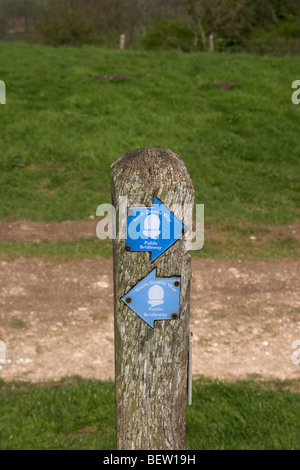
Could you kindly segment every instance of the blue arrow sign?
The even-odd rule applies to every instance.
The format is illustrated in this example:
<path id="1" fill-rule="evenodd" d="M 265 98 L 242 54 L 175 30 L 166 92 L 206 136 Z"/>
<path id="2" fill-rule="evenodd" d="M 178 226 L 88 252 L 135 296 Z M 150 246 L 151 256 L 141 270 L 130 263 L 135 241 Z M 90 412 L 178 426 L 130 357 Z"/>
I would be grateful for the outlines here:
<path id="1" fill-rule="evenodd" d="M 142 251 L 151 252 L 151 263 L 177 241 L 183 234 L 186 228 L 182 222 L 165 206 L 155 197 L 153 207 L 132 207 L 128 208 L 127 219 L 127 230 L 126 249 L 129 251 Z"/>
<path id="2" fill-rule="evenodd" d="M 142 280 L 122 297 L 121 300 L 143 320 L 150 326 L 154 328 L 154 321 L 159 320 L 166 320 L 177 319 L 179 315 L 180 277 L 168 278 L 156 278 L 156 267 Z"/>

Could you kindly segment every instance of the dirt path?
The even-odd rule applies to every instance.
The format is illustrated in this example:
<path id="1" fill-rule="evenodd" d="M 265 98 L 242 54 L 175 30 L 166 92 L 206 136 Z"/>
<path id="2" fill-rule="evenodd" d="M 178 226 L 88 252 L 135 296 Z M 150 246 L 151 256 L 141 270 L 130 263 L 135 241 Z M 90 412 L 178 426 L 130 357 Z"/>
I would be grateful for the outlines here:
<path id="1" fill-rule="evenodd" d="M 36 221 L 25 220 L 9 221 L 0 221 L 0 242 L 18 241 L 19 242 L 39 242 L 45 239 L 52 241 L 70 241 L 79 239 L 94 238 L 96 233 L 96 225 L 100 219 L 91 216 L 91 220 L 56 222 L 43 223 Z M 271 239 L 288 238 L 300 242 L 300 224 L 293 224 L 282 226 L 266 225 L 260 224 L 259 241 L 264 242 Z M 217 241 L 226 238 L 232 229 L 216 225 L 205 225 L 205 239 L 212 238 Z M 258 238 L 252 236 L 253 241 Z M 239 228 L 246 228 L 242 226 Z"/>
<path id="2" fill-rule="evenodd" d="M 19 258 L 13 261 L 0 257 L 0 339 L 7 343 L 7 364 L 0 366 L 0 378 L 7 380 L 43 381 L 76 374 L 106 380 L 114 377 L 112 261 L 107 259 L 88 259 L 80 261 L 56 262 L 44 261 L 39 258 Z M 194 335 L 193 360 L 193 373 L 223 379 L 247 378 L 253 373 L 263 377 L 284 379 L 299 377 L 300 365 L 292 364 L 292 342 L 300 339 L 300 259 L 287 259 L 278 261 L 204 260 L 193 260 L 193 276 L 191 306 L 191 330 Z"/>

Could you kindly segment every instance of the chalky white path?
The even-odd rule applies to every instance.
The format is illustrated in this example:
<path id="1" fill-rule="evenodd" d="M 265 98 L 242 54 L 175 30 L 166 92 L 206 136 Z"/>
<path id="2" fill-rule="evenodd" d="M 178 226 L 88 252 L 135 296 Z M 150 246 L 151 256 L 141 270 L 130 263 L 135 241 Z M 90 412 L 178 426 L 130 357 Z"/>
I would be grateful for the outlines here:
<path id="1" fill-rule="evenodd" d="M 6 342 L 6 364 L 0 366 L 0 378 L 10 381 L 21 380 L 34 382 L 58 379 L 62 377 L 77 375 L 105 380 L 114 378 L 114 369 L 112 263 L 110 259 L 96 258 L 79 261 L 57 262 L 43 261 L 39 258 L 18 258 L 12 261 L 0 257 L 0 339 Z M 285 259 L 274 261 L 218 260 L 194 259 L 191 304 L 191 330 L 193 334 L 193 374 L 222 379 L 239 379 L 255 376 L 284 379 L 299 377 L 300 365 L 292 363 L 293 342 L 300 339 L 300 261 L 296 259 Z"/>

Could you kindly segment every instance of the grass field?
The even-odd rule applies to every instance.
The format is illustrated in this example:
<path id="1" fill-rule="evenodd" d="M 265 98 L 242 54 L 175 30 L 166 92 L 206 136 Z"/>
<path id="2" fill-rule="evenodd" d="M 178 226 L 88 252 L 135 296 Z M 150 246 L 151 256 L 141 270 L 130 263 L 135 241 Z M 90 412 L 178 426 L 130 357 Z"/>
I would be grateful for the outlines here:
<path id="1" fill-rule="evenodd" d="M 87 219 L 95 214 L 98 205 L 110 201 L 110 164 L 129 149 L 147 146 L 169 147 L 183 159 L 192 178 L 196 192 L 196 202 L 205 204 L 205 226 L 216 225 L 220 234 L 229 229 L 229 236 L 217 241 L 206 237 L 204 250 L 192 254 L 208 257 L 231 256 L 271 257 L 299 255 L 299 244 L 284 235 L 261 245 L 252 245 L 248 238 L 261 230 L 261 224 L 284 225 L 299 221 L 299 130 L 300 108 L 291 103 L 291 83 L 298 75 L 299 64 L 296 58 L 275 59 L 243 55 L 184 54 L 177 52 L 153 52 L 105 50 L 97 47 L 57 48 L 20 44 L 0 45 L 2 61 L 0 75 L 7 88 L 7 104 L 0 107 L 1 136 L 0 145 L 0 219 L 31 219 L 45 221 Z M 46 242 L 38 246 L 27 244 L 3 244 L 0 251 L 16 256 L 20 254 L 97 255 L 111 255 L 109 244 L 82 240 L 74 244 L 57 245 Z"/>
<path id="2" fill-rule="evenodd" d="M 0 449 L 100 449 L 111 450 L 115 449 L 114 387 L 112 383 L 93 380 L 84 380 L 74 377 L 55 383 L 30 385 L 25 383 L 11 384 L 0 383 L 1 414 Z M 292 384 L 268 383 L 256 387 L 248 381 L 230 384 L 202 379 L 194 382 L 193 405 L 187 409 L 187 449 L 195 450 L 204 449 L 300 449 L 300 424 L 298 419 L 300 412 L 300 395 L 283 389 L 290 386 Z M 299 390 L 300 381 L 295 381 L 294 386 Z"/>
<path id="3" fill-rule="evenodd" d="M 118 157 L 130 149 L 148 146 L 169 147 L 183 159 L 192 178 L 196 192 L 196 202 L 205 204 L 205 217 L 208 222 L 219 223 L 227 220 L 252 223 L 284 224 L 299 220 L 299 130 L 300 108 L 291 103 L 291 84 L 299 75 L 299 60 L 294 58 L 275 59 L 243 55 L 184 54 L 177 52 L 150 52 L 106 50 L 93 47 L 69 48 L 54 48 L 21 44 L 8 45 L 0 44 L 1 64 L 0 79 L 5 81 L 7 89 L 7 104 L 0 108 L 1 135 L 0 150 L 0 217 L 59 221 L 86 218 L 95 213 L 97 205 L 110 201 L 109 165 Z M 223 89 L 214 82 L 226 82 L 230 89 Z M 94 79 L 93 77 L 110 77 L 118 74 L 118 79 Z"/>

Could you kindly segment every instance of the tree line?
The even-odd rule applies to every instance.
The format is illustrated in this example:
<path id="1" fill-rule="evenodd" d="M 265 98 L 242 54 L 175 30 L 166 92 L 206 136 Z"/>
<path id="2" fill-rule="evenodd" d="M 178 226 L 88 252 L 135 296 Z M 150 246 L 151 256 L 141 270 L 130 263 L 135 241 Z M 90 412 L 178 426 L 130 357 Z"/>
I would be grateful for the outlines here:
<path id="1" fill-rule="evenodd" d="M 120 35 L 125 35 L 125 47 L 143 47 L 147 49 L 179 49 L 185 51 L 228 50 L 239 48 L 247 50 L 250 44 L 260 44 L 293 43 L 299 54 L 300 32 L 300 0 L 0 0 L 0 36 L 5 38 L 10 37 L 19 37 L 24 40 L 53 45 L 64 45 L 98 44 L 118 48 Z"/>

